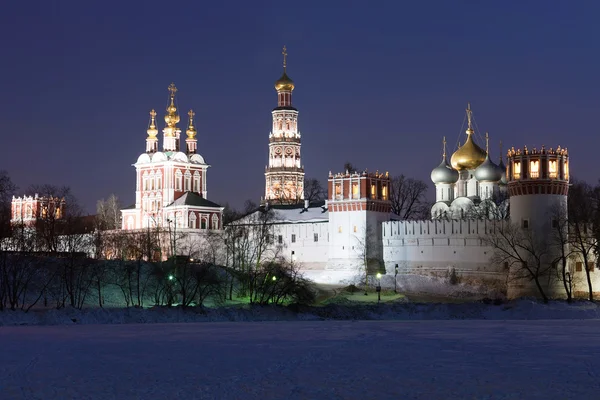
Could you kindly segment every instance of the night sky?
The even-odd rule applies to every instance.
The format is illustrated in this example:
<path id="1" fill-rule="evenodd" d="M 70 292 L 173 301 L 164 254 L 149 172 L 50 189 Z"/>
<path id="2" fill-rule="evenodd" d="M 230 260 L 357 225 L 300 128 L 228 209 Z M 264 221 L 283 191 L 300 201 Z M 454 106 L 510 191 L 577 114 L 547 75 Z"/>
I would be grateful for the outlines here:
<path id="1" fill-rule="evenodd" d="M 459 140 L 464 141 L 464 109 L 470 100 L 481 136 L 489 130 L 493 160 L 497 161 L 499 139 L 507 146 L 567 146 L 570 152 L 572 174 L 594 183 L 600 176 L 598 165 L 599 139 L 600 1 L 511 1 L 505 2 L 437 1 L 370 2 L 362 1 L 277 2 L 255 1 L 182 2 L 170 1 L 47 1 L 5 1 L 0 14 L 0 41 L 3 51 L 0 68 L 2 139 L 0 169 L 6 169 L 21 191 L 33 184 L 69 185 L 88 213 L 95 211 L 95 202 L 115 192 L 125 206 L 134 202 L 135 173 L 132 165 L 144 150 L 149 109 L 156 108 L 162 131 L 169 84 L 175 81 L 184 132 L 189 108 L 196 112 L 199 151 L 212 166 L 208 172 L 208 199 L 240 207 L 246 198 L 258 201 L 263 193 L 272 107 L 277 106 L 273 83 L 282 73 L 281 46 L 288 46 L 288 74 L 296 83 L 293 102 L 299 111 L 303 161 L 307 175 L 326 181 L 328 171 L 340 172 L 347 160 L 359 167 L 407 175 L 427 181 L 434 190 L 428 174 L 440 161 L 442 136 L 446 135 L 451 151 Z"/>

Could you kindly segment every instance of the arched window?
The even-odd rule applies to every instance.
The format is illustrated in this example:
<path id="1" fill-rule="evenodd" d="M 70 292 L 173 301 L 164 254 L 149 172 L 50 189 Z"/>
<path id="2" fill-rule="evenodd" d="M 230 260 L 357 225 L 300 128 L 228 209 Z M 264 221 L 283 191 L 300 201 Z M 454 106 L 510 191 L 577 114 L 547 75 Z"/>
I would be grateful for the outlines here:
<path id="1" fill-rule="evenodd" d="M 196 217 L 195 213 L 191 213 L 189 216 L 189 228 L 195 229 L 196 227 Z"/>
<path id="2" fill-rule="evenodd" d="M 182 189 L 182 176 L 183 176 L 180 170 L 178 170 L 176 171 L 175 190 L 177 191 L 181 191 Z"/>
<path id="3" fill-rule="evenodd" d="M 143 181 L 143 189 L 141 189 L 145 191 L 148 190 L 148 176 L 147 172 L 144 172 L 142 179 Z"/>
<path id="4" fill-rule="evenodd" d="M 569 168 L 568 161 L 564 161 L 564 167 L 563 165 L 564 173 L 564 179 L 567 180 L 569 179 Z"/>
<path id="5" fill-rule="evenodd" d="M 530 162 L 530 177 L 533 178 L 539 178 L 539 161 L 537 160 L 533 160 L 531 161 Z"/>
<path id="6" fill-rule="evenodd" d="M 156 190 L 161 190 L 162 188 L 162 175 L 160 171 L 158 171 L 155 178 L 156 180 Z"/>
<path id="7" fill-rule="evenodd" d="M 207 229 L 207 217 L 202 217 L 201 220 L 201 229 Z"/>
<path id="8" fill-rule="evenodd" d="M 516 160 L 513 164 L 513 178 L 516 179 L 520 179 L 521 171 L 521 163 L 517 161 Z"/>
<path id="9" fill-rule="evenodd" d="M 218 230 L 219 228 L 219 219 L 216 214 L 213 214 L 212 219 L 212 229 L 214 230 Z"/>
<path id="10" fill-rule="evenodd" d="M 185 174 L 185 178 L 184 191 L 190 191 L 192 190 L 191 185 L 191 173 L 188 171 L 186 171 Z"/>
<path id="11" fill-rule="evenodd" d="M 201 191 L 200 184 L 200 175 L 198 171 L 197 170 L 194 174 L 193 187 L 193 191 L 198 193 Z"/>

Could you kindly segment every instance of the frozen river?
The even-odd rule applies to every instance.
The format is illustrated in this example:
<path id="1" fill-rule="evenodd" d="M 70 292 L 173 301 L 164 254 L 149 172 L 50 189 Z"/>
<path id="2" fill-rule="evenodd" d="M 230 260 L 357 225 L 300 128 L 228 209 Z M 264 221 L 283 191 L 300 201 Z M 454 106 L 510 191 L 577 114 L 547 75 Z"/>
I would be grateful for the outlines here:
<path id="1" fill-rule="evenodd" d="M 555 320 L 551 321 L 352 321 L 103 325 L 0 327 L 0 399 L 379 399 L 595 399 L 600 398 L 600 320 Z"/>

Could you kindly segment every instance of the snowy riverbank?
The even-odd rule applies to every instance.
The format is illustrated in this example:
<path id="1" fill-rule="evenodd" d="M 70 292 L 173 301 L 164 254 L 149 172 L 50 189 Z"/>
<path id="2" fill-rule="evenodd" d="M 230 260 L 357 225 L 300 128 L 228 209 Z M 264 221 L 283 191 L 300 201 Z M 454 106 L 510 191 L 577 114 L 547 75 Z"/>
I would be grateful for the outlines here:
<path id="1" fill-rule="evenodd" d="M 572 304 L 557 301 L 544 304 L 528 298 L 498 305 L 486 304 L 481 302 L 453 304 L 441 303 L 432 303 L 422 304 L 405 302 L 374 304 L 332 304 L 314 307 L 234 306 L 215 308 L 192 308 L 185 310 L 174 308 L 159 307 L 146 309 L 134 308 L 122 308 L 108 309 L 90 308 L 82 310 L 70 309 L 33 310 L 27 313 L 20 311 L 0 311 L 0 326 L 31 325 L 115 324 L 148 323 L 160 323 L 248 321 L 365 320 L 442 320 L 465 319 L 496 320 L 586 319 L 600 319 L 600 305 L 584 301 L 579 301 Z"/>

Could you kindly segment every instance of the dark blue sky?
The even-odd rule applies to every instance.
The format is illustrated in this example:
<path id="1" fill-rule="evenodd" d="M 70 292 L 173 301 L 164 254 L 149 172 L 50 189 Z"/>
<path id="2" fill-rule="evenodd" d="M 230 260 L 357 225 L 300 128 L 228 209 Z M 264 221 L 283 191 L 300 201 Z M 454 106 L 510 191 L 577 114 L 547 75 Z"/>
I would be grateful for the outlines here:
<path id="1" fill-rule="evenodd" d="M 131 165 L 144 150 L 149 109 L 156 108 L 162 121 L 169 82 L 176 82 L 181 115 L 192 107 L 196 113 L 200 153 L 212 165 L 208 177 L 208 198 L 240 207 L 245 199 L 258 200 L 264 190 L 264 174 L 272 108 L 277 104 L 273 82 L 281 75 L 281 46 L 288 45 L 288 73 L 295 82 L 294 104 L 299 110 L 303 160 L 307 175 L 325 181 L 329 170 L 340 171 L 347 160 L 360 167 L 429 180 L 429 171 L 439 163 L 442 136 L 447 136 L 450 147 L 465 139 L 461 128 L 466 104 L 470 100 L 479 129 L 491 133 L 493 159 L 498 160 L 497 140 L 508 146 L 566 146 L 570 149 L 572 174 L 590 181 L 598 180 L 600 55 L 600 3 L 593 1 L 539 1 L 497 2 L 451 1 L 371 2 L 361 1 L 277 2 L 255 1 L 187 2 L 157 1 L 27 1 L 5 3 L 0 17 L 0 43 L 4 52 L 0 66 L 2 145 L 1 169 L 6 169 L 21 190 L 36 182 L 70 186 L 88 211 L 93 212 L 97 200 L 115 192 L 125 205 L 133 203 L 135 175 Z"/>

